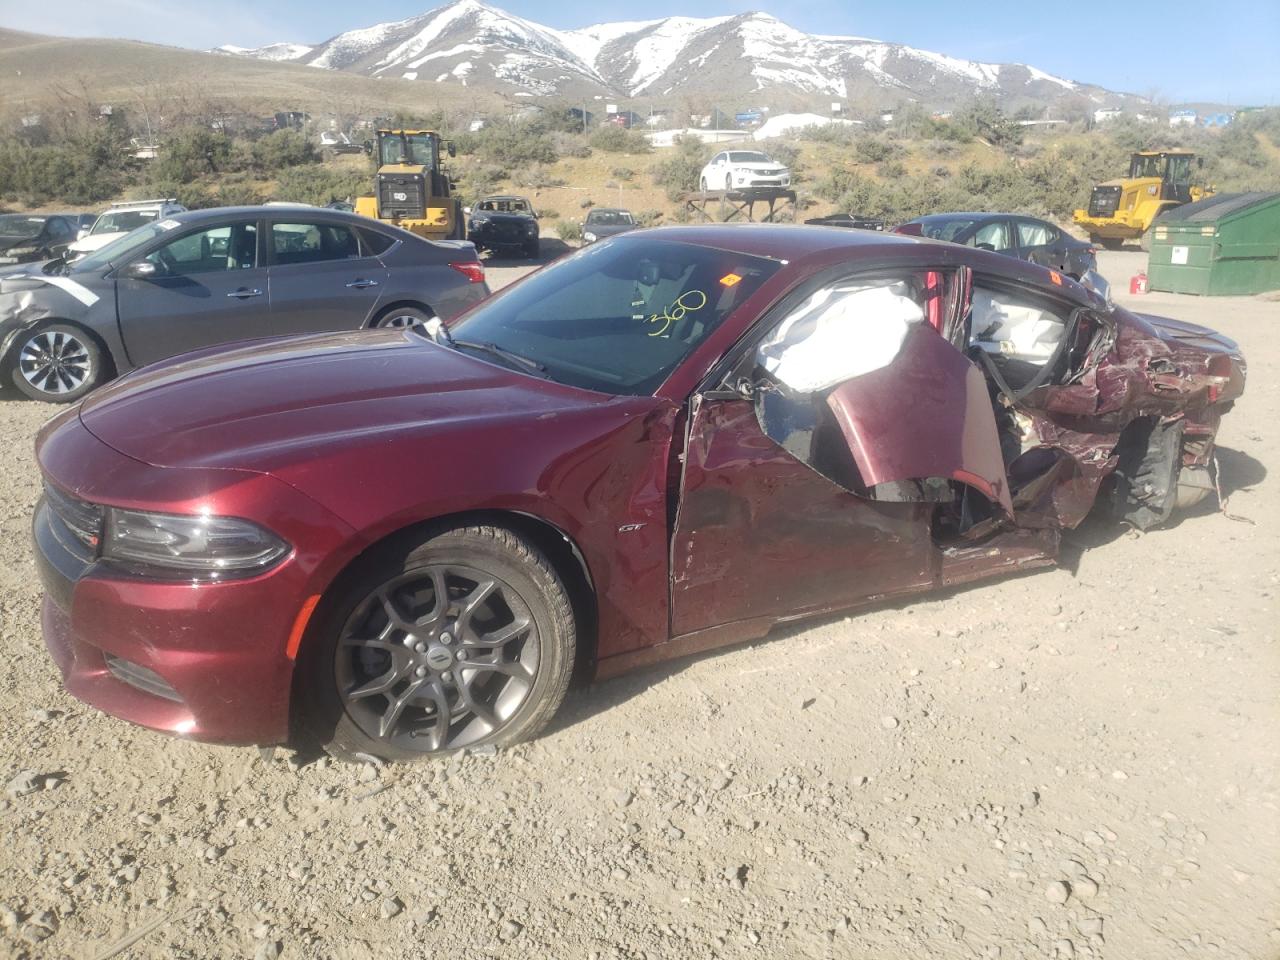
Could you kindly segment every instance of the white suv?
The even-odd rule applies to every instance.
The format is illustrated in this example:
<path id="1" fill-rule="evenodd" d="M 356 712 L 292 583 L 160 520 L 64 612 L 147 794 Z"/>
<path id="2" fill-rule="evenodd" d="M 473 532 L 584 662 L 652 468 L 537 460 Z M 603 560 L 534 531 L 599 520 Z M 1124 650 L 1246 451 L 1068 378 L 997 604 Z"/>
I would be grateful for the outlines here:
<path id="1" fill-rule="evenodd" d="M 138 201 L 113 204 L 97 218 L 92 227 L 70 245 L 65 256 L 67 261 L 71 262 L 97 250 L 121 236 L 135 229 L 176 213 L 183 212 L 187 209 L 173 198 Z"/>
<path id="2" fill-rule="evenodd" d="M 735 190 L 753 187 L 790 187 L 791 174 L 787 167 L 773 160 L 764 152 L 744 150 L 731 150 L 717 153 L 700 173 L 700 189 L 704 192 L 708 190 Z"/>

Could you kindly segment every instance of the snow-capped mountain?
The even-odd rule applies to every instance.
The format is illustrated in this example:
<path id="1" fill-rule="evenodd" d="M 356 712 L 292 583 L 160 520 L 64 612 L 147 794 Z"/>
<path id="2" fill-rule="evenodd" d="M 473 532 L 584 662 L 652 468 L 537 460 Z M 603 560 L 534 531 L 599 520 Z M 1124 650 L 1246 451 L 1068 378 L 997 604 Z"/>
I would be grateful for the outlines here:
<path id="1" fill-rule="evenodd" d="M 1020 64 L 995 64 L 963 60 L 903 45 L 862 38 L 805 34 L 762 12 L 712 18 L 671 17 L 657 20 L 601 24 L 567 32 L 543 26 L 475 0 L 457 1 L 406 20 L 349 31 L 317 45 L 278 43 L 257 49 L 222 47 L 222 52 L 390 78 L 471 85 L 517 95 L 578 97 L 589 94 L 660 98 L 686 94 L 755 101 L 822 97 L 879 106 L 910 98 L 932 106 L 945 106 L 983 93 L 1012 104 L 1048 102 L 1081 92 L 1100 102 L 1122 97 Z"/>

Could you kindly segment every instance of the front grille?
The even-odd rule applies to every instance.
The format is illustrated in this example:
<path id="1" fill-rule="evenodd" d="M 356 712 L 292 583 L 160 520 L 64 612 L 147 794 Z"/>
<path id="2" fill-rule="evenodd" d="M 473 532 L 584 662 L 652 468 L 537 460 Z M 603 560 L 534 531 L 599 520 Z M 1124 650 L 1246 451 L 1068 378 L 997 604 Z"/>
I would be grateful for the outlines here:
<path id="1" fill-rule="evenodd" d="M 152 670 L 127 660 L 108 654 L 103 654 L 108 671 L 119 680 L 143 692 L 168 700 L 181 703 L 182 698 L 165 680 Z"/>
<path id="2" fill-rule="evenodd" d="M 379 176 L 379 209 L 382 218 L 423 218 L 425 209 L 425 185 L 422 176 L 407 174 L 394 174 Z"/>
<path id="3" fill-rule="evenodd" d="M 1109 217 L 1114 215 L 1118 207 L 1121 198 L 1122 188 L 1118 186 L 1095 186 L 1089 201 L 1088 212 L 1091 217 Z"/>
<path id="4" fill-rule="evenodd" d="M 76 498 L 45 482 L 44 495 L 51 514 L 51 527 L 58 540 L 65 548 L 79 559 L 87 563 L 97 556 L 101 544 L 104 522 L 104 511 L 102 507 Z"/>

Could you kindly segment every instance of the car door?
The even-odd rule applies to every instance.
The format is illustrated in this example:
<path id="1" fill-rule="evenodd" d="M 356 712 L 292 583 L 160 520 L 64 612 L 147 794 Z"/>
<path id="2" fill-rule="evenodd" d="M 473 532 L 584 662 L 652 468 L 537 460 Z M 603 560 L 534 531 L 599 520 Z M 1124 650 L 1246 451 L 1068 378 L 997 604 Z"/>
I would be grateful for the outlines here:
<path id="1" fill-rule="evenodd" d="M 1014 222 L 1019 253 L 1022 259 L 1045 266 L 1062 270 L 1066 269 L 1065 252 L 1060 231 L 1051 225 L 1040 221 L 1028 218 L 1017 218 Z"/>
<path id="2" fill-rule="evenodd" d="M 357 329 L 365 325 L 374 312 L 386 287 L 389 274 L 386 268 L 363 243 L 359 232 L 348 224 L 296 216 L 270 223 L 269 240 L 272 331 L 281 334 Z"/>
<path id="3" fill-rule="evenodd" d="M 116 271 L 117 304 L 121 330 L 130 360 L 139 365 L 210 345 L 271 335 L 267 268 L 260 263 L 258 220 L 248 218 L 209 225 L 195 225 L 139 258 L 155 267 L 155 274 L 147 278 L 132 278 L 124 268 Z"/>
<path id="4" fill-rule="evenodd" d="M 692 400 L 672 553 L 672 634 L 681 635 L 735 620 L 785 617 L 846 607 L 871 598 L 921 589 L 938 582 L 940 562 L 931 535 L 937 492 L 949 490 L 951 481 L 978 489 L 990 498 L 992 513 L 1008 514 L 1009 500 L 994 417 L 983 375 L 947 337 L 954 325 L 961 280 L 955 275 L 945 284 L 916 273 L 864 282 L 840 280 L 786 304 L 761 340 L 749 344 L 714 389 L 702 389 Z"/>
<path id="5" fill-rule="evenodd" d="M 1017 249 L 1011 224 L 1008 219 L 1002 217 L 988 221 L 975 229 L 972 235 L 967 241 L 967 245 L 999 253 L 1017 256 Z"/>

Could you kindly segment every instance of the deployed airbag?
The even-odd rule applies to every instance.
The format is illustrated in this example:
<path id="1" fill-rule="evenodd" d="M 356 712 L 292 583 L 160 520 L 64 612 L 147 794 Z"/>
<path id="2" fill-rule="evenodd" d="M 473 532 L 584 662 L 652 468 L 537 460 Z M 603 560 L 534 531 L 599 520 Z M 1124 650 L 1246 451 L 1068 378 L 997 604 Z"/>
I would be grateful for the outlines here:
<path id="1" fill-rule="evenodd" d="M 1066 324 L 1062 319 L 1050 312 L 1034 306 L 1016 303 L 1000 295 L 981 288 L 974 288 L 972 302 L 972 320 L 973 342 L 975 346 L 989 353 L 1035 365 L 1040 367 L 1053 356 L 1065 332 Z"/>
<path id="2" fill-rule="evenodd" d="M 759 348 L 758 361 L 771 376 L 791 390 L 801 393 L 817 393 L 889 365 L 898 355 L 909 331 L 924 320 L 924 309 L 908 293 L 906 284 L 900 282 L 880 285 L 843 285 L 819 290 L 781 324 Z"/>

